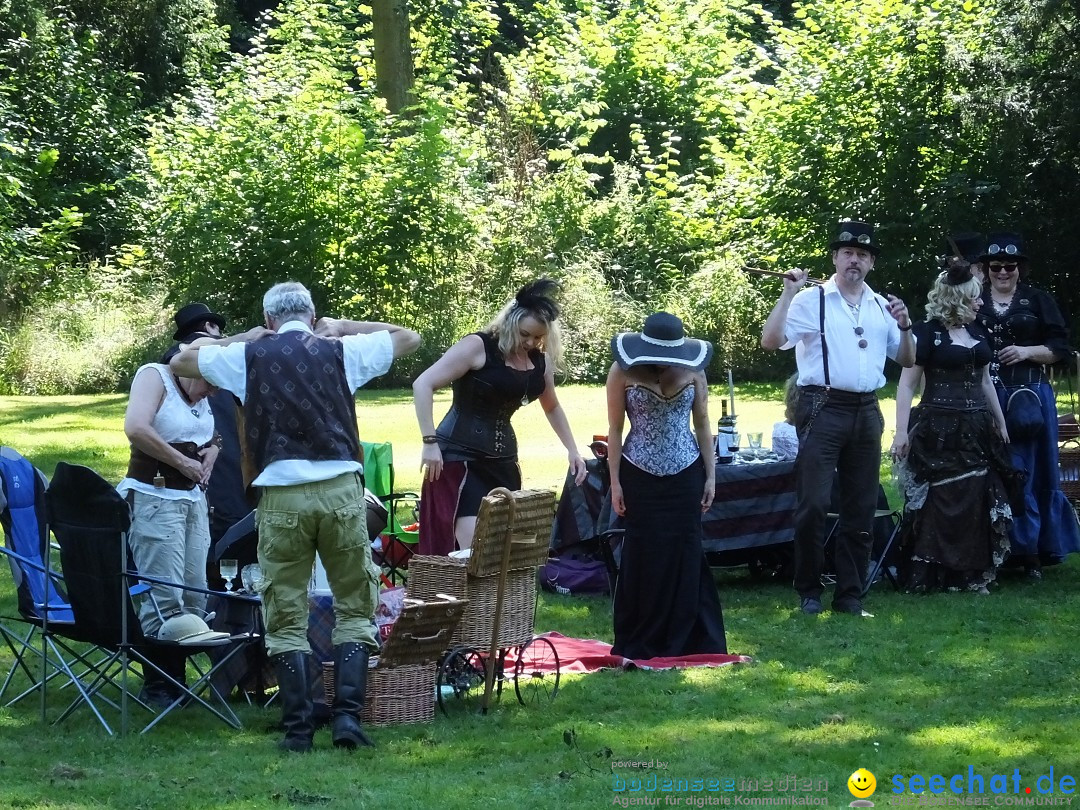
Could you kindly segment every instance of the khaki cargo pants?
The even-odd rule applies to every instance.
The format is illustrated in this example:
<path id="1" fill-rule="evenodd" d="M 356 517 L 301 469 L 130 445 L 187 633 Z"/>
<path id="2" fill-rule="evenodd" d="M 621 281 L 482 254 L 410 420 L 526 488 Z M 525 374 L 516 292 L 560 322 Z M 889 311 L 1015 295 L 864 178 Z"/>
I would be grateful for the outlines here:
<path id="1" fill-rule="evenodd" d="M 292 651 L 310 652 L 308 637 L 309 599 L 308 592 L 316 551 L 323 564 L 334 599 L 335 624 L 332 643 L 358 642 L 375 651 L 377 645 L 374 618 L 378 597 L 378 574 L 371 557 L 366 524 L 366 506 L 362 481 L 358 474 L 350 473 L 326 481 L 264 488 L 256 515 L 259 534 L 258 555 L 263 577 L 260 588 L 269 656 Z"/>

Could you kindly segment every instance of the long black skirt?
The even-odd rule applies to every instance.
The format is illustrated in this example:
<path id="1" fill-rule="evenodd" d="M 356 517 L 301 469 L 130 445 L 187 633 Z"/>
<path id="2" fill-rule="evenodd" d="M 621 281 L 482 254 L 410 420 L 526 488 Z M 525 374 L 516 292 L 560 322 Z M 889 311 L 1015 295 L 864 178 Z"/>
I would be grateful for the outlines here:
<path id="1" fill-rule="evenodd" d="M 930 404 L 913 407 L 908 431 L 910 447 L 907 459 L 898 466 L 905 497 L 905 516 L 901 536 L 901 580 L 907 591 L 968 590 L 982 592 L 996 579 L 996 571 L 1009 552 L 1009 527 L 1013 519 L 1006 485 L 1001 475 L 1010 473 L 1010 461 L 991 414 L 986 410 L 962 411 L 938 408 Z"/>
<path id="2" fill-rule="evenodd" d="M 653 476 L 624 459 L 619 471 L 626 505 L 625 530 L 621 564 L 614 597 L 614 643 L 611 653 L 634 659 L 728 652 L 719 596 L 703 552 L 700 502 L 705 481 L 704 467 L 700 458 L 686 470 L 671 476 Z"/>

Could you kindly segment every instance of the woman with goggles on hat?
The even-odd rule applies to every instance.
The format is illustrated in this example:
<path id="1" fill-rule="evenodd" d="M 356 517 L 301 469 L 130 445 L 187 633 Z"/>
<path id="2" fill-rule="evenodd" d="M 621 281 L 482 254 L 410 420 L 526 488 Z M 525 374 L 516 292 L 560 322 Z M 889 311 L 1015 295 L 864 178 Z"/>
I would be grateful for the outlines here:
<path id="1" fill-rule="evenodd" d="M 988 332 L 993 353 L 989 370 L 1009 425 L 1014 466 L 1026 471 L 1025 508 L 1014 516 L 1011 537 L 1012 554 L 1023 563 L 1028 577 L 1035 581 L 1042 579 L 1042 565 L 1060 563 L 1066 554 L 1080 550 L 1080 531 L 1070 504 L 1059 486 L 1057 416 L 1053 391 L 1048 383 L 1044 367 L 1069 355 L 1068 330 L 1058 306 L 1050 295 L 1026 283 L 1029 266 L 1020 235 L 1012 233 L 989 234 L 987 247 L 979 258 L 986 270 L 988 283 L 984 288 L 978 322 Z M 1023 388 L 1035 394 L 1019 393 Z"/>

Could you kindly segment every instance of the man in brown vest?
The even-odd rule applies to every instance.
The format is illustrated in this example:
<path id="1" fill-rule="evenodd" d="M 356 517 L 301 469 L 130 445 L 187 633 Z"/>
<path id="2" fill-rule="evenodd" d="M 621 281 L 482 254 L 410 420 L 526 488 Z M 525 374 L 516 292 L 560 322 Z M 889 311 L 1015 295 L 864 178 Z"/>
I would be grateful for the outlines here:
<path id="1" fill-rule="evenodd" d="M 316 551 L 324 565 L 333 595 L 336 622 L 333 636 L 336 686 L 332 726 L 333 745 L 348 748 L 373 744 L 359 724 L 365 694 L 369 651 L 377 647 L 373 615 L 378 600 L 377 573 L 370 556 L 353 392 L 371 379 L 388 371 L 394 359 L 414 352 L 422 342 L 417 332 L 392 324 L 316 318 L 310 292 L 301 284 L 290 282 L 273 286 L 263 298 L 264 317 L 269 333 L 248 343 L 185 349 L 169 362 L 176 374 L 202 378 L 233 393 L 244 405 L 247 446 L 259 473 L 253 484 L 262 489 L 257 514 L 262 595 L 268 651 L 274 663 L 283 700 L 284 751 L 310 751 L 313 737 L 310 654 L 307 636 L 309 583 Z"/>

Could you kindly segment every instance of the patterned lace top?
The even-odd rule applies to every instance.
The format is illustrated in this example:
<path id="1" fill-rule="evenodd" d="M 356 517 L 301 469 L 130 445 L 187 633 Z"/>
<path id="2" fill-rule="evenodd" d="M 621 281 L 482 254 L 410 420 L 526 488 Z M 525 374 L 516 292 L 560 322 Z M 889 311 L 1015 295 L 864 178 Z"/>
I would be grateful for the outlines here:
<path id="1" fill-rule="evenodd" d="M 695 435 L 690 429 L 690 415 L 695 395 L 695 386 L 691 381 L 670 397 L 665 397 L 643 386 L 631 385 L 626 388 L 626 409 L 631 427 L 624 443 L 623 454 L 634 465 L 653 475 L 666 476 L 675 474 L 689 467 L 700 455 Z"/>

